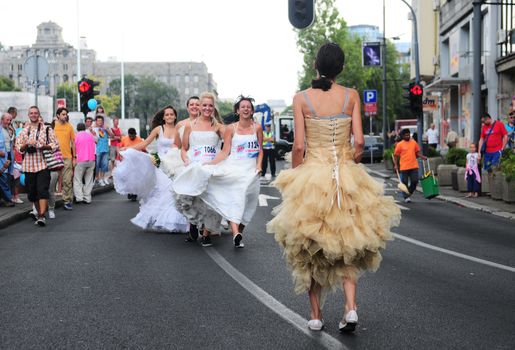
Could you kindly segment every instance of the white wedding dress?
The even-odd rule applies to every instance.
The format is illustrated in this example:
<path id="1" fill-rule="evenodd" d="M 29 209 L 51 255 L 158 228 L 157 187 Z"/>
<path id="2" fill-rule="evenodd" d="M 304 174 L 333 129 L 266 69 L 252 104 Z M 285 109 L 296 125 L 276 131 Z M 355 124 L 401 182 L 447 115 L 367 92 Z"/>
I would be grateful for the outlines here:
<path id="1" fill-rule="evenodd" d="M 113 172 L 113 178 L 116 191 L 121 194 L 137 194 L 140 200 L 140 211 L 130 222 L 146 230 L 165 232 L 187 232 L 189 228 L 188 220 L 177 211 L 175 202 L 172 192 L 173 183 L 170 177 L 152 163 L 150 155 L 133 149 L 128 149 L 121 152 L 123 159 Z M 174 167 L 182 167 L 179 150 L 172 147 L 174 140 L 165 137 L 162 131 L 157 140 L 157 151 L 160 159 L 166 159 L 167 173 L 175 173 Z"/>
<path id="2" fill-rule="evenodd" d="M 222 217 L 226 220 L 239 224 L 248 225 L 255 213 L 258 201 L 260 187 L 259 182 L 259 176 L 256 172 L 256 163 L 259 152 L 259 144 L 255 131 L 251 134 L 237 134 L 237 124 L 233 124 L 234 132 L 231 144 L 231 152 L 227 159 L 216 165 L 204 165 L 200 162 L 185 169 L 181 176 L 175 179 L 173 187 L 175 192 L 181 194 L 199 198 Z"/>

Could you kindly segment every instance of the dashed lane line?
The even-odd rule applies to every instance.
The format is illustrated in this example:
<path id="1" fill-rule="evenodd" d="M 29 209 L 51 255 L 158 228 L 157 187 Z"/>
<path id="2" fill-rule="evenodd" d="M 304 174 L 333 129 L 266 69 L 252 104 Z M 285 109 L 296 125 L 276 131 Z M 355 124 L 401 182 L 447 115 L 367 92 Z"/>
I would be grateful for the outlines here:
<path id="1" fill-rule="evenodd" d="M 292 325 L 304 334 L 317 341 L 326 349 L 336 349 L 349 350 L 346 346 L 326 332 L 312 332 L 307 327 L 308 320 L 307 320 L 284 305 L 253 282 L 233 266 L 215 249 L 210 248 L 204 250 L 212 260 L 240 285 L 250 293 L 259 301 L 283 319 Z"/>
<path id="2" fill-rule="evenodd" d="M 508 266 L 496 263 L 486 260 L 467 255 L 443 248 L 422 242 L 409 237 L 394 233 L 394 237 L 401 240 L 411 243 L 415 245 L 439 252 L 457 257 L 485 265 L 493 267 L 511 272 L 515 272 L 515 267 Z"/>

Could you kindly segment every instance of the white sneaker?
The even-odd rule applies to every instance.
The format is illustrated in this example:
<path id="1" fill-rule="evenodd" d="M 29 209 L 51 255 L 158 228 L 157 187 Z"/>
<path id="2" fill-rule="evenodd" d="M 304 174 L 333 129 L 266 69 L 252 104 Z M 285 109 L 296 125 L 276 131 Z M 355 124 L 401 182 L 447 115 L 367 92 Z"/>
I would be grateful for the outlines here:
<path id="1" fill-rule="evenodd" d="M 105 184 L 104 179 L 100 179 L 102 180 L 99 180 L 99 185 L 103 187 L 106 186 L 106 182 Z"/>
<path id="2" fill-rule="evenodd" d="M 48 218 L 51 219 L 55 219 L 55 214 L 54 210 L 49 210 L 48 213 Z"/>
<path id="3" fill-rule="evenodd" d="M 106 179 L 103 179 L 103 181 L 106 186 L 111 184 L 110 183 L 110 182 L 108 178 L 104 178 Z"/>
<path id="4" fill-rule="evenodd" d="M 12 200 L 14 201 L 13 202 L 17 204 L 22 204 L 24 203 L 23 200 L 19 199 L 21 198 L 16 198 Z"/>
<path id="5" fill-rule="evenodd" d="M 308 328 L 313 331 L 319 331 L 322 329 L 324 325 L 323 320 L 314 319 L 309 321 L 308 322 Z"/>
<path id="6" fill-rule="evenodd" d="M 406 203 L 410 203 L 412 201 L 410 197 L 406 197 L 408 198 L 405 198 L 404 202 Z"/>

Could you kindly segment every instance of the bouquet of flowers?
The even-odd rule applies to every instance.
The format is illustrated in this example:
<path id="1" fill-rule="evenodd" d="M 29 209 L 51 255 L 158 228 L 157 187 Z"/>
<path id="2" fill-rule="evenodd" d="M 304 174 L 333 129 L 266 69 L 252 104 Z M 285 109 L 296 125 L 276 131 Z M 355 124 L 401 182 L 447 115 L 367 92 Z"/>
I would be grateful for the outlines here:
<path id="1" fill-rule="evenodd" d="M 158 168 L 159 168 L 161 161 L 159 155 L 156 153 L 151 153 L 151 160 L 154 165 Z"/>

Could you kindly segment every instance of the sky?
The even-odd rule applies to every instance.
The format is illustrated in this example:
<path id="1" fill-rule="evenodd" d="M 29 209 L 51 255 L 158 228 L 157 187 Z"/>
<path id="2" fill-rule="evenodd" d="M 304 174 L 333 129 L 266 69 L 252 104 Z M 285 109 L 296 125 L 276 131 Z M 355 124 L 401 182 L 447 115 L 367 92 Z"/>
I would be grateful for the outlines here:
<path id="1" fill-rule="evenodd" d="M 36 41 L 37 27 L 41 22 L 53 21 L 62 27 L 64 41 L 76 47 L 78 21 L 80 36 L 86 37 L 87 47 L 96 51 L 98 59 L 104 61 L 114 56 L 118 60 L 141 62 L 177 62 L 184 61 L 205 62 L 217 85 L 219 97 L 234 100 L 240 94 L 253 96 L 258 104 L 273 99 L 282 99 L 289 105 L 298 86 L 298 75 L 302 68 L 302 58 L 296 46 L 294 31 L 288 20 L 288 0 L 144 0 L 20 0 L 16 1 L 2 1 L 2 14 L 16 14 L 2 17 L 0 24 L 0 41 L 4 46 L 31 45 Z M 383 27 L 383 0 L 336 0 L 336 6 L 348 25 L 367 24 Z M 401 41 L 410 41 L 412 24 L 408 19 L 408 7 L 399 0 L 386 0 L 386 37 L 400 36 Z"/>

